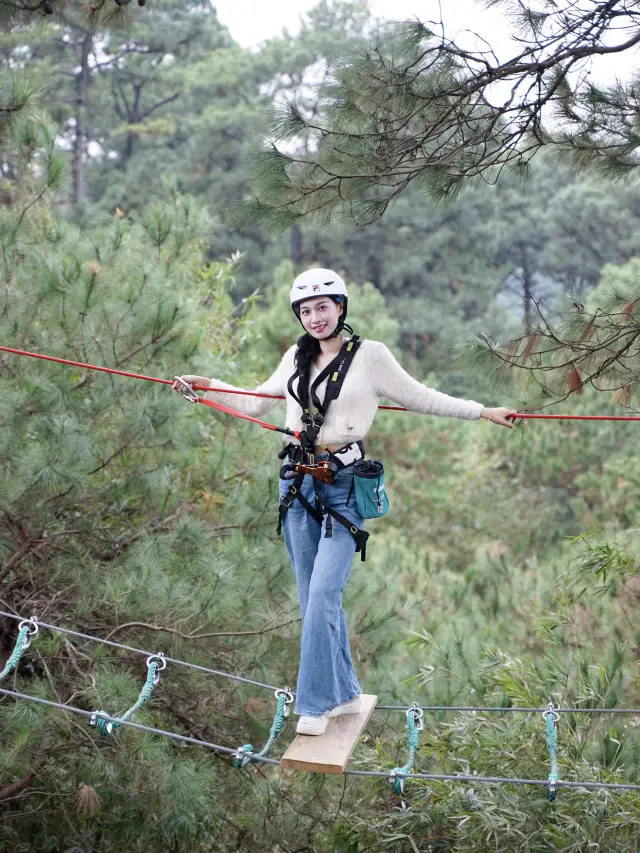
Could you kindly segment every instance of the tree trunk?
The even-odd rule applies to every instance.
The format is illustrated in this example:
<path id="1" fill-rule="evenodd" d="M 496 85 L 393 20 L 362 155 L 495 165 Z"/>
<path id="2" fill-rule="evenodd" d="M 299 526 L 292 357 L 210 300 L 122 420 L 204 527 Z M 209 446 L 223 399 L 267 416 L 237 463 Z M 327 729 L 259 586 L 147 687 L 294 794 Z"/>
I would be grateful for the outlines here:
<path id="1" fill-rule="evenodd" d="M 526 246 L 523 250 L 522 276 L 523 292 L 523 322 L 525 327 L 528 331 L 532 327 L 533 315 L 532 301 L 533 297 L 533 284 L 532 277 L 528 261 L 528 256 Z"/>
<path id="2" fill-rule="evenodd" d="M 128 118 L 128 124 L 138 124 L 141 119 L 140 105 L 142 86 L 141 84 L 133 84 L 134 93 L 134 97 L 132 106 Z M 126 161 L 130 159 L 136 154 L 139 140 L 138 134 L 134 132 L 129 132 L 127 136 L 126 147 Z"/>
<path id="3" fill-rule="evenodd" d="M 373 283 L 376 288 L 380 289 L 380 285 L 382 276 L 382 262 L 380 256 L 373 253 L 369 255 L 368 262 L 369 273 L 368 276 L 369 280 Z"/>
<path id="4" fill-rule="evenodd" d="M 74 203 L 77 203 L 86 196 L 85 175 L 85 138 L 86 134 L 85 119 L 86 97 L 89 81 L 89 66 L 88 62 L 93 40 L 93 33 L 86 32 L 81 43 L 81 50 L 80 67 L 76 76 L 75 95 L 75 133 L 73 145 L 72 168 L 74 195 Z"/>
<path id="5" fill-rule="evenodd" d="M 301 230 L 298 224 L 294 223 L 291 229 L 291 259 L 294 267 L 298 267 L 302 264 L 303 256 L 303 238 Z"/>

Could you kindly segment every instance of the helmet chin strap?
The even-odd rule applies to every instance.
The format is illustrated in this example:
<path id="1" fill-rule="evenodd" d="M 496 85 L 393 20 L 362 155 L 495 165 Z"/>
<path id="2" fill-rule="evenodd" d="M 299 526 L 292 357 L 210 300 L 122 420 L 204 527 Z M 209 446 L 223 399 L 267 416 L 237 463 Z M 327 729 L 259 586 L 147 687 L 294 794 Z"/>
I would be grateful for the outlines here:
<path id="1" fill-rule="evenodd" d="M 339 320 L 339 321 L 334 331 L 329 335 L 324 340 L 332 339 L 338 337 L 344 329 L 351 335 L 353 335 L 353 328 L 343 320 Z"/>

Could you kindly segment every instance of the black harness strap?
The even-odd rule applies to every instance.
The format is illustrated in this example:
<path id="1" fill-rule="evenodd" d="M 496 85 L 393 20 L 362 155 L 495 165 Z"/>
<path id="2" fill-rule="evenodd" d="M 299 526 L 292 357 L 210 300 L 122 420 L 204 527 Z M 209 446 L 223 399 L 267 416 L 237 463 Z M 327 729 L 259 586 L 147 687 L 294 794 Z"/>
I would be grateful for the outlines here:
<path id="1" fill-rule="evenodd" d="M 327 512 L 327 531 L 330 530 L 330 520 L 332 516 L 338 523 L 347 528 L 355 540 L 356 546 L 356 553 L 361 553 L 361 561 L 366 561 L 366 544 L 370 534 L 366 531 L 358 527 L 351 522 L 344 516 L 333 509 L 323 505 L 324 510 Z M 330 534 L 326 534 L 326 538 L 330 538 Z"/>
<path id="2" fill-rule="evenodd" d="M 316 410 L 324 417 L 331 402 L 338 397 L 348 370 L 361 344 L 360 338 L 354 335 L 342 348 L 340 352 L 332 362 L 323 369 L 313 383 L 310 390 L 311 400 Z M 323 402 L 318 399 L 317 390 L 326 378 L 329 377 Z"/>
<path id="3" fill-rule="evenodd" d="M 281 535 L 284 520 L 288 511 L 292 505 L 294 500 L 298 499 L 308 513 L 321 525 L 324 517 L 320 506 L 313 507 L 301 493 L 301 488 L 305 474 L 299 474 L 291 484 L 286 494 L 280 499 L 279 510 L 279 519 L 277 529 L 277 535 Z"/>

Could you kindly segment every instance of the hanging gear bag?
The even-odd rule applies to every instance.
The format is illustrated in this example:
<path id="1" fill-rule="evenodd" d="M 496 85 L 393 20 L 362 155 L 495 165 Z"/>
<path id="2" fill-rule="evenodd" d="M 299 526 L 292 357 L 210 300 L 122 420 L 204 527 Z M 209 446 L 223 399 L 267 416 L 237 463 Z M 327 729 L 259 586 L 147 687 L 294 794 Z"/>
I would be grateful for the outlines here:
<path id="1" fill-rule="evenodd" d="M 384 481 L 384 467 L 380 461 L 361 459 L 354 463 L 354 489 L 358 511 L 363 518 L 380 518 L 389 511 L 389 502 Z"/>

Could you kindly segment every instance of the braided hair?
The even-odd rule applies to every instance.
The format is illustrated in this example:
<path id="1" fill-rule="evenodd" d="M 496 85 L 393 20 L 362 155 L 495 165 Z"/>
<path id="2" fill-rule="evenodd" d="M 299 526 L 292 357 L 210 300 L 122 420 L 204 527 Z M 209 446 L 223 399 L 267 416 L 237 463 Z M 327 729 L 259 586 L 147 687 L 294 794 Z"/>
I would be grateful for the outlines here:
<path id="1" fill-rule="evenodd" d="M 321 353 L 321 348 L 319 340 L 305 332 L 298 340 L 295 355 L 295 376 L 299 376 L 298 387 L 298 398 L 305 407 L 309 396 L 309 378 L 312 365 L 315 358 Z"/>

